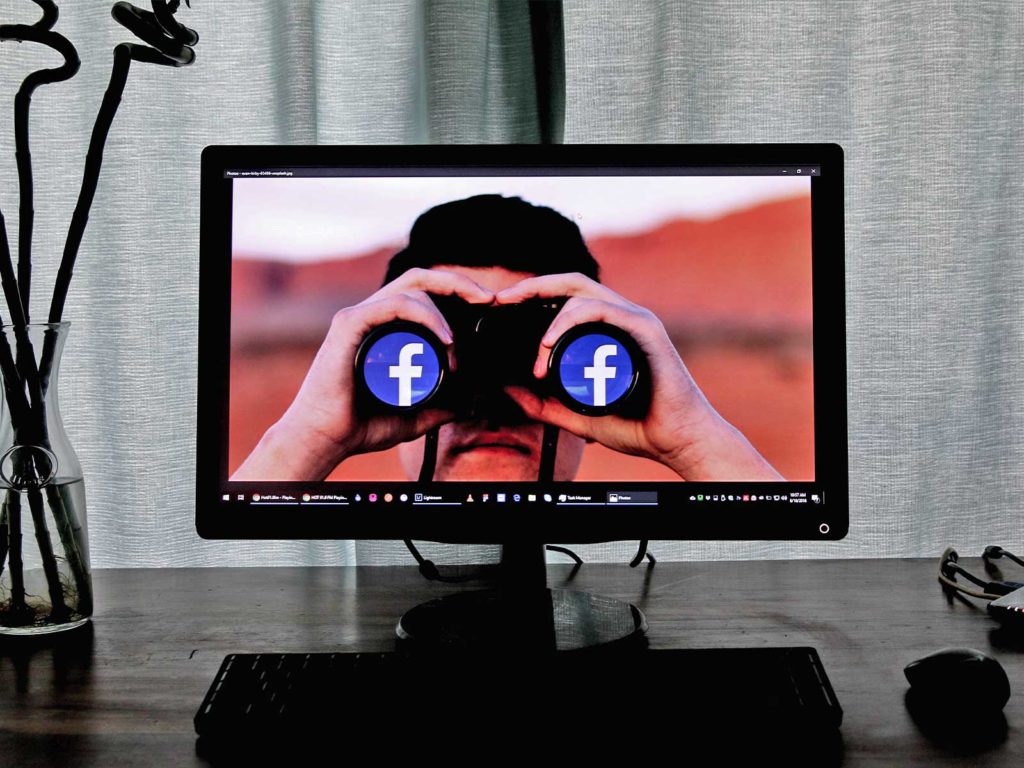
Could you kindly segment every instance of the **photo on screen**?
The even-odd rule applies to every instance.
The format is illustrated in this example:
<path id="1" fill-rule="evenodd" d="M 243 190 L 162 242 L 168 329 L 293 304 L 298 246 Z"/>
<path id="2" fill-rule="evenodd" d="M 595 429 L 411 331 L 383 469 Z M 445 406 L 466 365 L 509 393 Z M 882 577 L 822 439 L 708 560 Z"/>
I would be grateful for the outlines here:
<path id="1" fill-rule="evenodd" d="M 484 195 L 511 198 L 550 209 L 576 226 L 599 269 L 599 283 L 627 301 L 654 314 L 706 401 L 787 481 L 815 481 L 813 331 L 811 255 L 811 179 L 780 176 L 548 175 L 544 176 L 444 176 L 237 178 L 233 183 L 228 473 L 233 475 L 293 403 L 338 311 L 362 303 L 382 287 L 391 259 L 406 248 L 414 221 L 436 206 Z M 518 416 L 513 415 L 457 418 L 439 428 L 436 480 L 536 480 L 541 425 Z M 559 444 L 561 478 L 582 481 L 669 481 L 681 479 L 669 466 L 563 432 Z M 568 385 L 591 407 L 616 399 L 628 369 L 613 340 L 597 338 L 574 351 L 585 362 L 568 374 Z M 349 456 L 319 479 L 331 481 L 414 481 L 424 437 L 387 448 Z M 394 387 L 395 404 L 412 402 L 416 379 L 433 372 L 427 351 L 404 342 L 380 375 L 381 387 Z M 534 258 L 531 272 L 506 270 L 504 287 L 540 271 Z M 482 265 L 495 239 L 481 236 Z M 507 440 L 512 446 L 503 453 L 483 440 Z M 526 327 L 518 343 L 537 344 Z"/>

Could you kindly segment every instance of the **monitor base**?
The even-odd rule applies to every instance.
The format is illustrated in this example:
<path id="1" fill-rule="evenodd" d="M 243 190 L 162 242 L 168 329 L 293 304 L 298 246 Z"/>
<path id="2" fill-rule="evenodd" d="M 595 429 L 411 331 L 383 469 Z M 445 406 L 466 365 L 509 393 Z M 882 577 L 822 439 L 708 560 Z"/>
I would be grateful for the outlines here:
<path id="1" fill-rule="evenodd" d="M 401 649 L 416 653 L 484 653 L 506 651 L 547 652 L 619 647 L 645 647 L 647 623 L 643 613 L 634 605 L 598 595 L 567 590 L 542 588 L 524 591 L 499 589 L 456 593 L 415 606 L 402 617 L 396 629 Z"/>

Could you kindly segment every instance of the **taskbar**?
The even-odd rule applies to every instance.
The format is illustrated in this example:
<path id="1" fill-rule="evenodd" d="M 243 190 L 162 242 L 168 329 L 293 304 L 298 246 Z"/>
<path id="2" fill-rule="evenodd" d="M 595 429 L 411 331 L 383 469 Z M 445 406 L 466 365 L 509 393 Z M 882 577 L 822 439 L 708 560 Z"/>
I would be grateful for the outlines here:
<path id="1" fill-rule="evenodd" d="M 713 491 L 705 490 L 688 492 L 673 488 L 668 493 L 650 489 L 604 488 L 597 490 L 554 490 L 542 491 L 536 488 L 509 488 L 496 491 L 491 483 L 484 489 L 459 483 L 423 490 L 415 488 L 396 488 L 387 483 L 373 484 L 345 483 L 345 489 L 297 488 L 292 485 L 247 483 L 235 483 L 221 491 L 220 501 L 251 506 L 298 506 L 321 507 L 366 505 L 441 506 L 463 507 L 473 505 L 529 505 L 603 507 L 652 507 L 663 506 L 668 498 L 675 507 L 681 502 L 697 505 L 732 504 L 757 504 L 824 505 L 826 501 L 825 490 L 817 488 L 796 490 L 733 488 L 716 487 Z"/>
<path id="2" fill-rule="evenodd" d="M 493 543 L 523 537 L 561 543 L 638 538 L 661 539 L 839 539 L 848 531 L 848 509 L 842 487 L 819 481 L 772 483 L 692 483 L 580 482 L 571 484 L 439 482 L 305 482 L 224 482 L 216 497 L 204 496 L 198 505 L 197 525 L 205 538 L 406 538 L 465 543 Z"/>

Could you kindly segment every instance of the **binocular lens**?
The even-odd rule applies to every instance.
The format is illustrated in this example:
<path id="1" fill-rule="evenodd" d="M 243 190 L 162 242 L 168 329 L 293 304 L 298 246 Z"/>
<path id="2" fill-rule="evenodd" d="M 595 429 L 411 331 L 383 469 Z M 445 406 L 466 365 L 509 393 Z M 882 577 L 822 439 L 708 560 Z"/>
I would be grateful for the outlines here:
<path id="1" fill-rule="evenodd" d="M 424 328 L 410 324 L 411 328 L 405 329 L 383 326 L 366 339 L 357 358 L 357 367 L 369 392 L 380 402 L 395 409 L 414 408 L 430 398 L 438 388 L 447 367 L 443 349 L 433 335 Z"/>
<path id="2" fill-rule="evenodd" d="M 556 394 L 567 407 L 584 415 L 600 416 L 614 413 L 637 416 L 646 410 L 641 382 L 645 359 L 633 338 L 619 329 L 606 323 L 595 322 L 576 326 L 561 337 L 554 346 L 549 361 L 549 374 L 556 386 Z"/>
<path id="3" fill-rule="evenodd" d="M 601 408 L 612 406 L 629 392 L 633 379 L 634 367 L 631 357 L 622 344 L 606 334 L 594 333 L 578 337 L 566 346 L 559 362 L 558 375 L 562 386 L 570 397 L 583 405 Z"/>

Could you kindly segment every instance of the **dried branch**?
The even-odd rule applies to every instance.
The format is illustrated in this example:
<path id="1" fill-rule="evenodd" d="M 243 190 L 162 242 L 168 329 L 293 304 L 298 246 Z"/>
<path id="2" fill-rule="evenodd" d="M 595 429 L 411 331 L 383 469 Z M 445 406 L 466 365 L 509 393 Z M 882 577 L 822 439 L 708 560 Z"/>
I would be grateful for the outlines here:
<path id="1" fill-rule="evenodd" d="M 7 502 L 9 538 L 8 542 L 11 585 L 11 612 L 17 617 L 26 613 L 27 609 L 24 579 L 24 564 L 22 554 L 22 535 L 20 498 L 17 492 L 12 491 L 7 493 Z"/>
<path id="2" fill-rule="evenodd" d="M 29 136 L 29 111 L 33 92 L 41 85 L 68 80 L 78 72 L 80 64 L 76 49 L 65 37 L 51 30 L 58 17 L 57 6 L 50 0 L 32 0 L 43 8 L 43 18 L 34 25 L 0 25 L 0 40 L 32 41 L 45 45 L 62 54 L 65 61 L 60 67 L 37 70 L 25 78 L 15 98 L 14 119 L 16 158 L 19 180 L 19 239 L 18 282 L 23 309 L 27 322 L 29 313 L 31 278 L 31 251 L 34 217 L 34 191 Z M 9 309 L 13 319 L 15 312 L 8 300 Z"/>
<path id="3" fill-rule="evenodd" d="M 126 2 L 117 2 L 112 9 L 112 17 L 152 47 L 132 43 L 122 43 L 115 46 L 112 72 L 92 133 L 78 202 L 74 211 L 50 307 L 49 323 L 61 321 L 74 266 L 88 220 L 89 211 L 94 197 L 102 164 L 104 145 L 123 93 L 132 60 L 176 67 L 186 66 L 194 62 L 195 54 L 191 47 L 198 41 L 198 33 L 174 21 L 173 14 L 178 6 L 177 2 L 168 3 L 163 0 L 153 0 L 153 12 L 144 11 Z M 48 376 L 48 357 L 44 355 L 44 361 L 41 367 L 45 381 Z"/>
<path id="4" fill-rule="evenodd" d="M 14 267 L 11 255 L 4 216 L 0 210 L 0 283 L 9 311 L 12 324 L 25 324 L 25 313 L 14 272 Z"/>
<path id="5" fill-rule="evenodd" d="M 9 545 L 8 514 L 8 497 L 13 491 L 8 489 L 4 496 L 2 504 L 0 507 L 0 576 L 2 576 L 7 557 Z"/>
<path id="6" fill-rule="evenodd" d="M 78 611 L 85 616 L 92 614 L 93 604 L 92 590 L 88 564 L 84 555 L 86 549 L 85 532 L 78 516 L 75 511 L 75 503 L 70 494 L 70 485 L 46 485 L 45 491 L 50 508 L 53 512 L 64 551 L 75 583 L 78 601 Z"/>
<path id="7" fill-rule="evenodd" d="M 69 612 L 64 600 L 64 593 L 60 580 L 60 576 L 44 512 L 42 495 L 37 487 L 28 491 L 28 498 L 36 540 L 39 548 L 51 604 L 51 619 L 58 624 L 67 621 Z"/>

